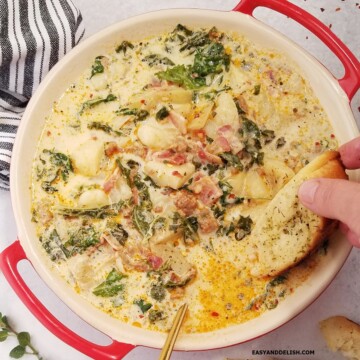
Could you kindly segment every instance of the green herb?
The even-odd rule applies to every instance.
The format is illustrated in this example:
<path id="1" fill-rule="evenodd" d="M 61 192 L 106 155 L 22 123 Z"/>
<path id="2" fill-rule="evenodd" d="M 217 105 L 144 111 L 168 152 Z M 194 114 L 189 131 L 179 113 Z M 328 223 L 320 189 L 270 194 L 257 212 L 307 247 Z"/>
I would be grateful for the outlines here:
<path id="1" fill-rule="evenodd" d="M 219 155 L 225 162 L 227 166 L 232 166 L 240 170 L 243 170 L 243 166 L 241 162 L 239 157 L 235 154 L 232 154 L 231 152 L 226 152 L 219 154 Z"/>
<path id="2" fill-rule="evenodd" d="M 93 294 L 97 296 L 104 297 L 112 297 L 119 294 L 119 293 L 123 291 L 124 287 L 124 284 L 120 283 L 121 280 L 127 276 L 113 268 L 109 274 L 107 275 L 106 280 L 99 285 L 93 290 Z"/>
<path id="3" fill-rule="evenodd" d="M 286 143 L 286 141 L 284 137 L 281 137 L 277 139 L 276 143 L 276 147 L 277 149 L 285 145 Z"/>
<path id="4" fill-rule="evenodd" d="M 173 223 L 170 225 L 170 229 L 176 232 L 178 231 L 182 231 L 184 235 L 184 239 L 191 239 L 197 242 L 200 240 L 198 233 L 197 234 L 198 228 L 198 221 L 196 217 L 183 217 L 177 212 L 175 212 L 172 219 Z"/>
<path id="5" fill-rule="evenodd" d="M 69 239 L 64 245 L 71 256 L 81 253 L 90 247 L 99 244 L 99 235 L 92 226 L 81 226 L 78 230 L 71 234 Z"/>
<path id="6" fill-rule="evenodd" d="M 114 95 L 112 94 L 108 94 L 106 98 L 97 98 L 91 99 L 83 103 L 80 109 L 79 113 L 80 115 L 83 114 L 84 111 L 94 107 L 102 103 L 107 103 L 113 101 L 114 101 L 118 98 Z"/>
<path id="7" fill-rule="evenodd" d="M 47 192 L 51 194 L 59 190 L 53 186 L 53 183 L 60 178 L 65 182 L 66 182 L 69 176 L 70 172 L 73 172 L 73 168 L 72 163 L 70 158 L 61 152 L 57 152 L 53 150 L 44 149 L 40 158 L 41 161 L 44 167 L 41 172 L 40 178 L 46 176 L 46 180 L 44 180 L 41 184 L 42 189 Z M 46 160 L 41 156 L 45 156 L 48 158 Z"/>
<path id="8" fill-rule="evenodd" d="M 251 300 L 249 304 L 246 308 L 246 310 L 252 310 L 255 305 L 258 310 L 263 304 L 268 309 L 273 309 L 277 307 L 278 303 L 278 298 L 285 296 L 286 289 L 280 287 L 280 291 L 277 293 L 276 288 L 280 285 L 284 285 L 287 279 L 285 275 L 279 275 L 270 281 L 266 284 L 264 293 L 258 296 Z"/>
<path id="9" fill-rule="evenodd" d="M 208 174 L 211 175 L 215 173 L 219 168 L 219 165 L 218 164 L 214 164 L 208 163 L 210 164 L 206 164 L 208 165 L 206 166 Z"/>
<path id="10" fill-rule="evenodd" d="M 228 226 L 222 225 L 221 225 L 217 231 L 217 235 L 221 235 L 221 236 L 225 235 L 227 236 L 234 232 L 235 230 L 235 225 L 232 221 Z"/>
<path id="11" fill-rule="evenodd" d="M 182 52 L 186 50 L 191 50 L 195 49 L 196 50 L 210 43 L 211 42 L 209 34 L 210 32 L 199 31 L 195 32 L 191 31 L 188 29 L 184 27 L 184 30 L 178 28 L 177 30 L 178 36 L 180 40 L 184 45 L 180 48 L 181 53 Z M 181 38 L 179 35 L 180 30 L 185 36 Z"/>
<path id="12" fill-rule="evenodd" d="M 155 65 L 166 65 L 171 66 L 175 65 L 174 62 L 167 57 L 162 57 L 159 55 L 155 54 L 151 54 L 142 59 L 142 61 L 148 63 L 149 66 L 151 67 Z"/>
<path id="13" fill-rule="evenodd" d="M 245 114 L 245 112 L 241 107 L 239 100 L 236 98 L 232 99 L 234 100 L 237 110 L 238 114 L 241 115 Z"/>
<path id="14" fill-rule="evenodd" d="M 134 49 L 134 45 L 128 41 L 124 40 L 126 41 L 124 41 L 117 47 L 115 51 L 118 53 L 123 52 L 124 56 L 125 55 L 128 49 Z"/>
<path id="15" fill-rule="evenodd" d="M 41 184 L 41 188 L 46 192 L 50 194 L 54 194 L 53 193 L 58 191 L 58 189 L 52 186 L 52 183 L 48 181 L 43 181 Z"/>
<path id="16" fill-rule="evenodd" d="M 109 125 L 94 121 L 87 125 L 88 129 L 92 130 L 96 130 L 103 131 L 106 133 L 114 135 L 120 136 L 124 135 L 124 133 L 120 131 L 115 130 L 111 127 Z"/>
<path id="17" fill-rule="evenodd" d="M 122 225 L 117 223 L 110 223 L 106 225 L 111 235 L 123 246 L 124 246 L 128 238 L 128 232 L 124 229 Z"/>
<path id="18" fill-rule="evenodd" d="M 242 127 L 240 131 L 241 131 L 241 135 L 251 135 L 257 138 L 259 138 L 261 133 L 260 132 L 259 128 L 256 123 L 251 120 L 244 117 L 242 119 Z"/>
<path id="19" fill-rule="evenodd" d="M 248 138 L 245 142 L 245 147 L 243 151 L 243 155 L 245 158 L 247 154 L 248 159 L 248 163 L 245 167 L 248 169 L 254 164 L 263 165 L 263 161 L 264 153 L 260 151 L 259 151 L 262 147 L 259 139 L 255 138 Z"/>
<path id="20" fill-rule="evenodd" d="M 0 342 L 5 342 L 10 336 L 16 337 L 18 344 L 10 351 L 9 356 L 12 358 L 18 359 L 24 356 L 25 354 L 32 355 L 41 360 L 42 358 L 39 353 L 39 352 L 31 343 L 31 337 L 29 332 L 18 332 L 10 325 L 7 317 L 0 312 Z"/>
<path id="21" fill-rule="evenodd" d="M 61 177 L 65 182 L 67 180 L 70 172 L 73 172 L 73 167 L 70 158 L 64 154 L 59 152 L 51 151 L 52 150 L 49 151 L 50 155 L 50 159 L 51 163 L 59 168 Z M 44 152 L 46 151 L 45 149 Z"/>
<path id="22" fill-rule="evenodd" d="M 275 132 L 273 130 L 269 130 L 265 129 L 266 130 L 261 130 L 261 134 L 264 140 L 264 143 L 267 144 L 271 142 L 275 137 Z"/>
<path id="23" fill-rule="evenodd" d="M 119 158 L 117 158 L 116 161 L 117 166 L 119 167 L 123 176 L 124 176 L 129 187 L 132 187 L 132 181 L 130 175 L 131 170 L 127 168 L 121 163 L 121 159 Z"/>
<path id="24" fill-rule="evenodd" d="M 188 277 L 178 282 L 172 281 L 173 280 L 169 280 L 163 285 L 167 288 L 183 287 L 183 286 L 187 285 L 187 284 L 191 279 L 191 277 Z"/>
<path id="25" fill-rule="evenodd" d="M 240 218 L 237 223 L 235 227 L 235 239 L 238 240 L 238 241 L 243 239 L 243 238 L 251 233 L 251 229 L 253 222 L 250 216 L 244 217 L 245 216 L 240 216 Z"/>
<path id="26" fill-rule="evenodd" d="M 212 208 L 213 214 L 216 219 L 223 219 L 223 217 L 226 211 L 225 208 L 221 208 L 220 206 L 214 205 Z"/>
<path id="27" fill-rule="evenodd" d="M 134 176 L 133 181 L 133 185 L 137 188 L 138 192 L 138 198 L 140 205 L 148 209 L 152 209 L 152 204 L 148 187 L 142 180 L 139 174 L 138 174 Z"/>
<path id="28" fill-rule="evenodd" d="M 259 95 L 260 93 L 261 84 L 260 86 L 259 84 L 254 86 L 253 94 L 255 95 Z"/>
<path id="29" fill-rule="evenodd" d="M 197 48 L 193 65 L 186 66 L 184 65 L 177 65 L 166 70 L 155 74 L 160 80 L 167 80 L 189 89 L 198 89 L 206 85 L 206 75 L 221 73 L 224 69 L 228 71 L 230 63 L 230 56 L 225 53 L 225 49 L 221 43 L 211 41 L 208 33 L 200 32 L 191 34 L 191 38 L 186 40 L 186 44 L 179 50 L 182 51 L 186 49 Z M 205 45 L 209 45 L 204 48 L 200 48 Z"/>
<path id="30" fill-rule="evenodd" d="M 165 71 L 162 71 L 155 74 L 160 80 L 165 80 L 170 81 L 181 86 L 183 86 L 188 89 L 198 89 L 206 85 L 206 80 L 202 77 L 197 77 L 193 74 L 193 70 L 191 66 L 180 65 L 176 65 L 175 67 L 169 68 Z"/>
<path id="31" fill-rule="evenodd" d="M 225 53 L 224 47 L 221 43 L 213 42 L 209 46 L 204 49 L 197 52 L 194 59 L 193 69 L 192 67 L 193 72 L 202 77 L 206 76 L 210 74 L 217 74 L 222 72 L 224 67 L 228 72 L 230 63 L 230 56 Z"/>
<path id="32" fill-rule="evenodd" d="M 182 24 L 178 24 L 173 31 L 173 33 L 177 33 L 182 32 L 187 36 L 191 36 L 193 33 L 194 32 L 183 25 Z"/>
<path id="33" fill-rule="evenodd" d="M 93 65 L 92 66 L 90 80 L 94 75 L 105 72 L 104 71 L 104 67 L 101 61 L 101 59 L 105 56 L 99 56 L 95 58 L 95 61 Z"/>
<path id="34" fill-rule="evenodd" d="M 202 96 L 206 99 L 210 100 L 214 100 L 216 96 L 222 92 L 224 92 L 232 89 L 231 87 L 227 85 L 220 89 L 214 89 L 208 92 L 202 94 Z"/>
<path id="35" fill-rule="evenodd" d="M 149 313 L 148 317 L 150 322 L 153 323 L 157 322 L 157 321 L 165 319 L 166 317 L 163 311 L 159 310 L 155 310 L 153 309 L 149 311 Z"/>
<path id="36" fill-rule="evenodd" d="M 134 303 L 135 305 L 139 306 L 140 309 L 142 313 L 146 313 L 152 306 L 152 304 L 150 303 L 144 303 L 146 302 L 142 299 L 138 299 L 140 300 L 135 300 Z"/>
<path id="37" fill-rule="evenodd" d="M 117 116 L 118 115 L 125 116 L 134 116 L 134 122 L 141 121 L 145 120 L 149 115 L 149 113 L 147 110 L 134 108 L 120 108 L 120 109 L 116 111 Z"/>
<path id="38" fill-rule="evenodd" d="M 274 287 L 278 285 L 282 284 L 287 280 L 286 276 L 282 275 L 280 275 L 276 277 L 269 282 L 266 287 L 268 290 L 270 287 Z"/>
<path id="39" fill-rule="evenodd" d="M 157 120 L 162 120 L 167 117 L 168 117 L 170 113 L 168 109 L 164 106 L 156 113 L 156 116 L 155 116 Z"/>
<path id="40" fill-rule="evenodd" d="M 152 226 L 154 219 L 154 217 L 150 210 L 149 210 L 144 206 L 143 206 L 138 205 L 133 208 L 132 215 L 132 220 L 135 227 L 143 237 L 147 238 L 152 236 L 153 234 L 153 230 Z"/>
<path id="41" fill-rule="evenodd" d="M 88 208 L 90 209 L 82 208 L 76 208 L 58 207 L 53 210 L 57 213 L 64 216 L 79 217 L 95 218 L 99 219 L 103 219 L 110 216 L 114 216 L 118 215 L 120 209 L 126 204 L 121 199 L 118 203 L 107 205 L 97 208 Z"/>
<path id="42" fill-rule="evenodd" d="M 220 198 L 220 204 L 224 207 L 228 205 L 234 205 L 243 202 L 243 198 L 241 198 L 233 196 L 232 191 L 233 187 L 226 181 L 222 180 L 220 180 L 218 184 L 223 193 Z"/>
<path id="43" fill-rule="evenodd" d="M 62 242 L 58 233 L 56 229 L 53 229 L 47 238 L 43 236 L 39 239 L 42 244 L 42 245 L 46 252 L 50 255 L 50 260 L 54 261 L 67 258 L 70 257 L 70 252 Z"/>
<path id="44" fill-rule="evenodd" d="M 161 284 L 155 284 L 151 287 L 150 292 L 150 296 L 155 300 L 160 302 L 164 299 L 166 295 L 166 291 L 163 285 Z"/>

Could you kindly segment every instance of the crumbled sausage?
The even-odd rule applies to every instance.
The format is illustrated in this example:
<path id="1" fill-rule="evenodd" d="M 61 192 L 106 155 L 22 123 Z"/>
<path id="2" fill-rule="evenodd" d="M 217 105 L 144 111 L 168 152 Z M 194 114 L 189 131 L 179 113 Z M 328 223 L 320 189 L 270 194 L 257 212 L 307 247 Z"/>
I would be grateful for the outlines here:
<path id="1" fill-rule="evenodd" d="M 186 216 L 189 216 L 193 214 L 197 206 L 197 202 L 196 197 L 187 191 L 183 190 L 185 191 L 180 191 L 175 199 L 174 203 L 177 208 Z"/>
<path id="2" fill-rule="evenodd" d="M 203 233 L 210 233 L 217 230 L 219 225 L 216 219 L 213 214 L 209 209 L 205 208 L 199 212 L 198 217 L 197 215 L 198 223 L 200 228 Z"/>

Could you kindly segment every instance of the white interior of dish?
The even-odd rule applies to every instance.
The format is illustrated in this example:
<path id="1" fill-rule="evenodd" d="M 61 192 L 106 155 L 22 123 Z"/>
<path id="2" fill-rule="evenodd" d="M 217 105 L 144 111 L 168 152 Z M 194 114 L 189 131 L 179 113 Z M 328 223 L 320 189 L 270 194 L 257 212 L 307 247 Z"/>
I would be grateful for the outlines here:
<path id="1" fill-rule="evenodd" d="M 138 40 L 168 30 L 172 30 L 179 22 L 190 27 L 210 27 L 214 25 L 223 31 L 232 30 L 246 36 L 261 46 L 272 48 L 285 53 L 301 67 L 330 118 L 339 142 L 343 143 L 353 138 L 359 133 L 349 106 L 349 100 L 332 75 L 312 57 L 298 46 L 279 33 L 249 16 L 238 13 L 190 9 L 192 10 L 165 10 L 146 14 L 123 21 L 104 30 L 81 43 L 56 65 L 41 84 L 29 104 L 23 117 L 18 133 L 12 159 L 11 176 L 12 201 L 21 243 L 29 259 L 40 276 L 55 293 L 76 313 L 91 325 L 114 339 L 122 342 L 159 348 L 164 344 L 165 335 L 144 330 L 121 323 L 96 309 L 80 297 L 49 269 L 48 263 L 40 251 L 30 212 L 30 180 L 31 166 L 36 147 L 45 119 L 51 108 L 53 103 L 63 92 L 92 62 L 95 56 L 106 51 L 123 40 Z M 217 348 L 239 343 L 258 337 L 278 327 L 298 314 L 320 295 L 335 276 L 345 261 L 352 247 L 345 241 L 341 239 L 330 249 L 325 262 L 321 263 L 307 281 L 275 309 L 249 322 L 210 333 L 180 335 L 176 346 L 177 350 L 200 350 Z"/>

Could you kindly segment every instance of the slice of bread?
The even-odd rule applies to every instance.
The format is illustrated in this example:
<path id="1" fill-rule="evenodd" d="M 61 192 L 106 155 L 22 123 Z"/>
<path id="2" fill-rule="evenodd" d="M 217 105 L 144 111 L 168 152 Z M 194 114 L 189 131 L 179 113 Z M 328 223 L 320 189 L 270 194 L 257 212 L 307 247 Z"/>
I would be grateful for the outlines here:
<path id="1" fill-rule="evenodd" d="M 333 351 L 340 351 L 346 358 L 354 360 L 360 360 L 360 325 L 354 322 L 343 316 L 333 316 L 320 322 L 319 325 L 322 334 L 329 348 Z"/>
<path id="2" fill-rule="evenodd" d="M 258 277 L 274 276 L 296 265 L 313 251 L 334 228 L 334 221 L 318 216 L 303 206 L 299 201 L 297 193 L 302 182 L 311 178 L 317 178 L 321 177 L 346 179 L 347 175 L 339 158 L 339 153 L 335 151 L 327 151 L 316 158 L 299 171 L 273 198 L 262 215 L 257 221 L 248 240 L 249 259 L 252 259 L 251 274 Z"/>

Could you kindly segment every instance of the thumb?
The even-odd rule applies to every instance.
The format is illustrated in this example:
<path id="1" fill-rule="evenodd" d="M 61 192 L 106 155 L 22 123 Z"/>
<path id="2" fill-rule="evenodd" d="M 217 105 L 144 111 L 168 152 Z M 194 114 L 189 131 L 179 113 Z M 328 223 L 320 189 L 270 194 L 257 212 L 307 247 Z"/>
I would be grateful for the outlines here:
<path id="1" fill-rule="evenodd" d="M 308 208 L 317 214 L 328 218 L 340 220 L 342 223 L 346 224 L 350 231 L 355 234 L 360 241 L 360 184 L 346 180 L 318 178 L 309 180 L 303 183 L 300 188 L 298 193 L 300 201 Z"/>

